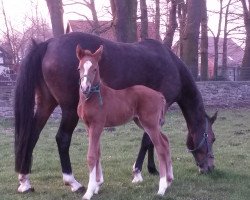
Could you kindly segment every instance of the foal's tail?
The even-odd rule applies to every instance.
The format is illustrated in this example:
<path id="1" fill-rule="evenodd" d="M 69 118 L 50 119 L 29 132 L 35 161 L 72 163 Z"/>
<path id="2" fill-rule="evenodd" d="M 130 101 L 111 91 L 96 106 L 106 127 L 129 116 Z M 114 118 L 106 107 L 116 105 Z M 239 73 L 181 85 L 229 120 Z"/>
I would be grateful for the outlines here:
<path id="1" fill-rule="evenodd" d="M 29 148 L 31 141 L 31 135 L 33 130 L 34 118 L 35 94 L 35 89 L 38 84 L 39 79 L 42 78 L 42 71 L 41 67 L 43 58 L 47 49 L 48 42 L 45 42 L 38 44 L 34 41 L 32 41 L 32 46 L 29 53 L 22 62 L 20 67 L 16 85 L 15 92 L 14 108 L 15 122 L 15 168 L 16 172 L 25 173 L 23 174 L 29 173 L 30 169 L 25 169 L 31 165 L 31 160 L 27 160 L 27 154 L 29 154 Z"/>

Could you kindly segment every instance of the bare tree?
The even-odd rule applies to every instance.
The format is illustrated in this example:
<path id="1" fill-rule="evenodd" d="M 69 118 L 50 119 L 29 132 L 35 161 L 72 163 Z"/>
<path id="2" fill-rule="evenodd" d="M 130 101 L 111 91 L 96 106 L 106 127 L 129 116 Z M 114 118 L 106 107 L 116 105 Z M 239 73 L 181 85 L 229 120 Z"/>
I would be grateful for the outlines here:
<path id="1" fill-rule="evenodd" d="M 157 40 L 161 40 L 160 33 L 160 0 L 155 0 L 155 39 Z"/>
<path id="2" fill-rule="evenodd" d="M 217 31 L 216 35 L 213 31 L 210 30 L 213 35 L 214 39 L 214 78 L 217 79 L 218 75 L 218 70 L 219 54 L 219 42 L 221 31 L 222 22 L 223 6 L 223 0 L 219 0 L 220 4 L 219 12 L 219 16 L 218 23 Z"/>
<path id="3" fill-rule="evenodd" d="M 63 11 L 62 0 L 46 0 L 47 5 L 49 10 L 52 26 L 53 32 L 54 37 L 64 34 L 63 16 Z"/>
<path id="4" fill-rule="evenodd" d="M 12 61 L 13 65 L 11 69 L 16 70 L 16 68 L 20 62 L 20 61 L 25 55 L 30 42 L 30 38 L 32 38 L 36 39 L 40 41 L 44 41 L 52 36 L 50 29 L 51 29 L 47 23 L 46 20 L 39 16 L 38 9 L 38 5 L 36 4 L 32 6 L 32 10 L 28 13 L 26 17 L 23 25 L 24 29 L 22 30 L 18 30 L 12 25 L 11 20 L 9 20 L 5 10 L 5 8 L 2 1 L 1 0 L 2 6 L 2 11 L 4 18 L 3 16 L 5 23 L 5 27 L 1 27 L 1 31 L 3 36 L 1 39 L 1 45 L 11 56 L 13 60 Z M 32 24 L 28 27 L 27 24 Z"/>
<path id="5" fill-rule="evenodd" d="M 140 0 L 140 4 L 141 16 L 141 30 L 140 35 L 141 39 L 149 38 L 148 37 L 148 12 L 147 7 L 146 0 Z"/>
<path id="6" fill-rule="evenodd" d="M 201 62 L 201 80 L 205 81 L 206 80 L 208 79 L 208 22 L 207 11 L 206 0 L 201 0 L 202 2 L 202 11 L 201 28 L 201 42 L 200 46 Z"/>
<path id="7" fill-rule="evenodd" d="M 194 79 L 197 79 L 198 73 L 198 51 L 199 35 L 199 31 L 201 20 L 201 15 L 202 1 L 193 0 L 189 0 L 187 6 L 187 20 L 184 34 L 183 43 L 183 60 L 190 70 L 191 74 L 193 75 Z"/>
<path id="8" fill-rule="evenodd" d="M 65 6 L 82 6 L 86 7 L 90 10 L 92 19 L 88 16 L 86 14 L 75 11 L 68 12 L 67 14 L 69 13 L 78 15 L 82 18 L 87 21 L 92 29 L 91 33 L 95 34 L 96 35 L 101 35 L 101 33 L 105 32 L 110 29 L 111 29 L 111 22 L 108 22 L 104 24 L 100 24 L 98 17 L 96 8 L 95 4 L 95 0 L 71 0 L 69 1 L 64 1 L 66 2 L 62 5 Z"/>
<path id="9" fill-rule="evenodd" d="M 244 21 L 246 33 L 245 49 L 242 63 L 242 67 L 240 75 L 240 80 L 250 80 L 250 12 L 249 7 L 248 7 L 250 4 L 250 0 L 246 1 L 248 0 L 240 0 L 242 4 L 243 10 Z M 247 5 L 248 2 L 248 6 Z"/>
<path id="10" fill-rule="evenodd" d="M 183 61 L 183 54 L 184 56 L 183 47 L 184 33 L 186 25 L 187 11 L 187 5 L 185 1 L 183 0 L 178 0 L 177 8 L 178 12 L 179 29 L 179 51 L 180 57 Z"/>
<path id="11" fill-rule="evenodd" d="M 133 0 L 125 0 L 127 1 L 121 0 L 110 0 L 111 7 L 113 18 L 113 23 L 117 40 L 117 41 L 126 42 L 132 42 L 137 41 L 137 25 L 136 21 L 137 17 L 137 1 Z"/>
<path id="12" fill-rule="evenodd" d="M 178 26 L 177 21 L 177 15 L 176 17 L 177 11 L 177 1 L 175 0 L 170 0 L 171 3 L 170 11 L 169 12 L 169 16 L 167 16 L 169 20 L 168 21 L 167 19 L 168 23 L 166 26 L 166 31 L 165 36 L 163 41 L 164 45 L 165 45 L 171 48 L 173 41 L 175 31 Z M 166 0 L 166 4 L 167 3 L 170 1 L 168 0 Z"/>

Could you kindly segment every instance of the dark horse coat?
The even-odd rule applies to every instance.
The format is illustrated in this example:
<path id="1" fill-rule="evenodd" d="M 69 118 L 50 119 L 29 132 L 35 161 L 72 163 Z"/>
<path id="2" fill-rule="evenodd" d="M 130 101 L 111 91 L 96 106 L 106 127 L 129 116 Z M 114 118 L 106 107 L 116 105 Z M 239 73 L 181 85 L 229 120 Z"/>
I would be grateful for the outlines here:
<path id="1" fill-rule="evenodd" d="M 77 70 L 78 62 L 75 52 L 76 45 L 80 44 L 84 49 L 88 49 L 93 52 L 102 44 L 104 47 L 104 53 L 100 63 L 100 74 L 104 82 L 109 86 L 115 89 L 122 89 L 134 85 L 144 85 L 161 92 L 165 96 L 168 108 L 173 102 L 177 102 L 183 113 L 187 123 L 189 131 L 187 139 L 187 144 L 190 149 L 194 148 L 202 138 L 207 117 L 204 108 L 201 96 L 190 73 L 186 67 L 174 53 L 157 41 L 149 39 L 140 42 L 128 44 L 113 42 L 93 35 L 82 33 L 69 33 L 39 44 L 34 44 L 30 52 L 23 61 L 21 66 L 16 88 L 15 97 L 15 167 L 16 171 L 22 174 L 29 174 L 31 167 L 32 153 L 41 131 L 50 115 L 58 104 L 62 110 L 62 117 L 60 126 L 56 137 L 60 158 L 63 173 L 72 174 L 69 153 L 69 148 L 73 131 L 78 122 L 77 109 L 77 105 L 79 97 L 79 74 Z M 140 153 L 135 167 L 140 170 L 147 149 L 150 149 L 149 155 L 151 155 L 149 167 L 154 173 L 155 169 L 153 159 L 153 147 L 149 138 L 144 134 Z M 202 146 L 201 150 L 193 153 L 197 163 L 207 154 L 207 150 Z M 214 136 L 212 132 L 211 125 L 214 120 L 209 118 L 209 144 L 211 147 Z M 212 164 L 208 161 L 199 166 L 205 170 L 212 168 Z"/>

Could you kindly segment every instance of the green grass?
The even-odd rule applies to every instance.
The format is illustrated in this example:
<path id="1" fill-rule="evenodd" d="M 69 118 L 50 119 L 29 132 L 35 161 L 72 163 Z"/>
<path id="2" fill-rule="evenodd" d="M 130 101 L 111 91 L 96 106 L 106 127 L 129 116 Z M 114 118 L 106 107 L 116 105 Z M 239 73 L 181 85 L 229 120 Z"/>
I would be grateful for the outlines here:
<path id="1" fill-rule="evenodd" d="M 216 169 L 212 174 L 206 175 L 199 175 L 191 154 L 186 152 L 185 140 L 187 131 L 185 122 L 181 113 L 177 110 L 172 110 L 168 113 L 164 132 L 168 135 L 171 145 L 174 173 L 175 179 L 172 185 L 167 191 L 164 197 L 158 197 L 156 194 L 158 187 L 159 178 L 148 174 L 145 165 L 143 171 L 144 182 L 140 184 L 135 185 L 131 183 L 132 178 L 131 169 L 137 155 L 142 135 L 141 132 L 135 125 L 131 124 L 119 127 L 113 132 L 104 132 L 102 138 L 102 162 L 104 173 L 104 182 L 99 195 L 93 197 L 94 200 L 105 199 L 125 200 L 142 199 L 193 200 L 248 200 L 250 196 L 250 175 L 249 171 L 250 163 L 250 110 L 242 108 L 240 109 L 223 109 L 219 111 L 219 115 L 214 127 L 214 131 L 216 135 L 216 141 L 214 147 L 214 151 L 216 159 Z M 55 137 L 59 124 L 58 120 L 50 119 L 42 133 L 33 154 L 33 165 L 31 177 L 32 186 L 35 187 L 35 192 L 27 194 L 17 194 L 17 188 L 18 184 L 17 175 L 14 171 L 13 124 L 13 120 L 1 118 L 0 123 L 0 200 L 26 199 L 35 200 L 81 199 L 82 194 L 75 194 L 71 192 L 69 188 L 63 185 L 61 174 L 61 170 Z M 81 182 L 86 186 L 88 182 L 88 173 L 86 161 L 87 143 L 87 138 L 82 123 L 79 123 L 74 134 L 70 151 L 72 165 L 76 179 Z M 213 114 L 214 110 L 209 109 L 208 113 Z"/>

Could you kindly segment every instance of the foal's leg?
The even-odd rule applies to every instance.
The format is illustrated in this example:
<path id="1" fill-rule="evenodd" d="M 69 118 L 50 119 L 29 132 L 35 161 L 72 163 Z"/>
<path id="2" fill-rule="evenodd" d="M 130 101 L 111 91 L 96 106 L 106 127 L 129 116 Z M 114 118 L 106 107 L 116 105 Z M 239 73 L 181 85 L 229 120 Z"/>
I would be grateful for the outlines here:
<path id="1" fill-rule="evenodd" d="M 150 129 L 152 130 L 148 130 L 148 132 L 153 143 L 155 147 L 157 155 L 159 162 L 160 182 L 159 180 L 159 189 L 157 194 L 163 196 L 168 186 L 170 186 L 171 183 L 173 179 L 173 174 L 171 177 L 169 173 L 171 170 L 172 172 L 172 165 L 170 151 L 169 144 L 166 136 L 160 133 L 161 132 L 157 129 Z"/>
<path id="2" fill-rule="evenodd" d="M 22 193 L 31 191 L 35 190 L 31 186 L 29 178 L 29 174 L 31 170 L 32 160 L 32 153 L 35 146 L 38 140 L 40 134 L 49 117 L 56 106 L 56 102 L 50 94 L 48 93 L 41 95 L 41 91 L 39 88 L 37 91 L 38 93 L 36 101 L 37 107 L 35 112 L 34 119 L 33 131 L 29 140 L 29 144 L 27 149 L 26 151 L 26 155 L 25 157 L 26 161 L 18 175 L 19 184 L 20 184 L 17 191 Z M 42 91 L 45 92 L 47 91 Z"/>
<path id="3" fill-rule="evenodd" d="M 98 125 L 96 126 L 92 126 L 89 128 L 89 132 L 88 134 L 89 138 L 89 142 L 87 159 L 89 170 L 89 179 L 88 186 L 87 190 L 82 199 L 85 199 L 90 200 L 94 193 L 98 193 L 99 189 L 99 185 L 100 186 L 98 182 L 101 182 L 102 171 L 100 170 L 101 168 L 99 161 L 100 151 L 100 138 L 103 127 L 103 126 Z M 100 181 L 98 177 L 98 176 L 100 176 Z"/>
<path id="4" fill-rule="evenodd" d="M 101 186 L 102 185 L 104 181 L 102 169 L 101 162 L 101 154 L 100 149 L 100 145 L 99 143 L 98 150 L 98 157 L 97 155 L 98 159 L 96 165 L 96 180 L 98 185 L 94 192 L 94 194 L 98 194 Z"/>
<path id="5" fill-rule="evenodd" d="M 78 120 L 78 116 L 76 111 L 76 107 L 74 110 L 74 107 L 70 109 L 62 107 L 62 118 L 58 132 L 56 136 L 56 139 L 60 158 L 63 176 L 63 180 L 65 184 L 70 186 L 72 192 L 80 191 L 81 193 L 84 189 L 84 188 L 80 183 L 76 181 L 72 172 L 71 163 L 70 161 L 69 150 L 70 145 L 73 131 L 77 124 Z"/>

